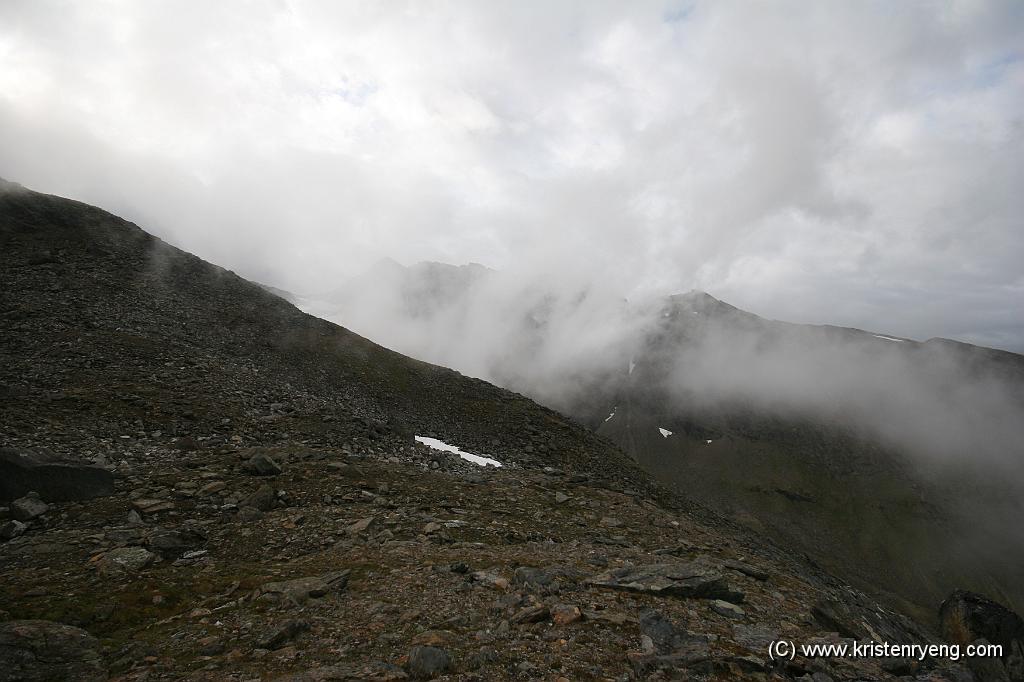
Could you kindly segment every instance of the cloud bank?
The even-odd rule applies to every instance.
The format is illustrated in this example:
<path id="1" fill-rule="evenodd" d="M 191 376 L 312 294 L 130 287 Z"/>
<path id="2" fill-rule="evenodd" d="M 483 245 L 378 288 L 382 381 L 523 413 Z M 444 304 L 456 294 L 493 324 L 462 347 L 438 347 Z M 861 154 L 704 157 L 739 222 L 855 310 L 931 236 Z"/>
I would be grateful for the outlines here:
<path id="1" fill-rule="evenodd" d="M 31 187 L 99 204 L 200 255 L 249 277 L 295 291 L 330 290 L 380 257 L 482 264 L 519 275 L 596 281 L 626 296 L 700 289 L 768 317 L 862 327 L 915 338 L 942 336 L 1024 351 L 1024 225 L 1024 122 L 1024 6 L 1017 2 L 871 3 L 726 2 L 548 3 L 110 2 L 86 5 L 14 0 L 0 6 L 0 175 Z"/>

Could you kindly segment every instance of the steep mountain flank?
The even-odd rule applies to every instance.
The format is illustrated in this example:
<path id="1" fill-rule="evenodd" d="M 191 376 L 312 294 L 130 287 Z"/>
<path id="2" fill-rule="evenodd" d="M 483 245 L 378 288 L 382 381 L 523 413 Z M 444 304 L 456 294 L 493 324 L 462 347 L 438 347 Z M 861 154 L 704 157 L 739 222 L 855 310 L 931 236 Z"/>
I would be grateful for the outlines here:
<path id="1" fill-rule="evenodd" d="M 13 466 L 58 462 L 99 485 L 52 500 L 35 491 L 9 502 L 0 533 L 0 680 L 206 680 L 595 679 L 892 679 L 900 675 L 923 680 L 970 680 L 974 663 L 939 657 L 769 657 L 770 642 L 839 643 L 854 638 L 913 644 L 934 643 L 936 635 L 789 552 L 663 491 L 613 444 L 567 418 L 508 391 L 386 350 L 344 329 L 302 313 L 279 296 L 174 248 L 97 208 L 3 184 L 0 193 L 0 443 Z M 433 438 L 502 463 L 484 468 L 415 438 Z"/>
<path id="2" fill-rule="evenodd" d="M 1024 430 L 1024 357 L 939 339 L 921 343 L 850 329 L 796 325 L 764 320 L 699 292 L 668 300 L 632 360 L 632 370 L 620 370 L 618 385 L 602 406 L 577 415 L 633 455 L 645 469 L 686 495 L 810 555 L 830 569 L 870 590 L 885 594 L 924 618 L 950 590 L 966 586 L 1019 606 L 1024 600 L 1019 578 L 1024 559 L 1024 545 L 1017 520 L 1023 514 L 1024 455 L 1019 438 Z"/>
<path id="3" fill-rule="evenodd" d="M 380 268 L 375 297 L 393 304 L 365 305 L 358 286 L 322 309 L 339 321 L 349 315 L 384 344 L 488 378 L 573 417 L 615 442 L 665 485 L 814 559 L 921 618 L 933 618 L 934 606 L 953 589 L 971 588 L 1024 608 L 1019 566 L 1024 565 L 1024 540 L 1018 521 L 1024 512 L 1024 357 L 940 338 L 922 342 L 850 328 L 793 324 L 761 318 L 701 292 L 629 302 L 564 283 L 523 282 L 503 273 L 429 264 L 405 267 L 392 263 Z"/>
<path id="4" fill-rule="evenodd" d="M 212 446 L 229 440 L 241 446 L 278 435 L 327 443 L 357 432 L 409 434 L 427 433 L 490 453 L 502 462 L 604 471 L 627 484 L 638 470 L 627 457 L 565 418 L 526 399 L 477 380 L 394 353 L 331 323 L 303 314 L 285 300 L 225 270 L 199 260 L 98 209 L 9 187 L 3 194 L 2 248 L 3 252 L 3 390 L 9 397 L 30 396 L 34 401 L 7 401 L 9 436 L 31 445 L 34 430 L 58 413 L 89 424 L 88 433 L 68 427 L 55 443 L 49 434 L 46 446 L 56 450 L 81 447 L 81 440 L 95 437 L 130 440 L 159 431 L 166 440 L 185 434 Z M 49 408 L 42 414 L 33 403 L 42 398 Z"/>

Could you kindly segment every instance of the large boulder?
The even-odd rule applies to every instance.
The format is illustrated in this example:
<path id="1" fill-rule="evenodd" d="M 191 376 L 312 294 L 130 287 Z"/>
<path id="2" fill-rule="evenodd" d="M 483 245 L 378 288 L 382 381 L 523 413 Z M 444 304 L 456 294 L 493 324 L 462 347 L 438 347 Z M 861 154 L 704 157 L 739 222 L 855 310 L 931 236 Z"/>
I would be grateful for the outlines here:
<path id="1" fill-rule="evenodd" d="M 676 671 L 708 660 L 710 656 L 709 638 L 705 635 L 695 635 L 682 630 L 677 630 L 673 623 L 660 613 L 653 610 L 646 610 L 640 614 L 639 623 L 641 635 L 641 651 L 628 652 L 627 656 L 631 663 L 638 678 L 645 679 L 654 675 L 659 670 Z"/>
<path id="2" fill-rule="evenodd" d="M 1007 652 L 1015 640 L 1024 642 L 1024 621 L 1019 615 L 998 603 L 978 594 L 966 591 L 956 590 L 940 606 L 939 615 L 942 634 L 950 642 L 965 645 L 980 639 L 984 639 L 991 643 L 1002 645 Z"/>
<path id="3" fill-rule="evenodd" d="M 25 496 L 15 500 L 10 505 L 10 514 L 16 521 L 28 522 L 44 514 L 49 510 L 49 506 L 43 501 L 38 493 L 32 491 Z"/>
<path id="4" fill-rule="evenodd" d="M 0 503 L 9 503 L 24 496 L 31 491 L 36 491 L 42 499 L 50 502 L 88 499 L 112 494 L 114 490 L 113 474 L 104 468 L 56 456 L 47 452 L 22 450 L 11 448 L 0 448 Z"/>
<path id="5" fill-rule="evenodd" d="M 1024 620 L 1013 611 L 981 595 L 966 591 L 956 590 L 942 603 L 939 610 L 940 627 L 944 637 L 951 642 L 962 645 L 985 642 L 1002 646 L 1001 658 L 968 658 L 966 662 L 977 680 L 983 682 L 1010 680 L 1015 681 L 1024 681 Z"/>
<path id="6" fill-rule="evenodd" d="M 264 452 L 256 451 L 242 466 L 243 471 L 254 476 L 275 476 L 282 473 L 282 468 L 274 459 Z"/>
<path id="7" fill-rule="evenodd" d="M 76 680 L 87 681 L 108 679 L 101 659 L 99 642 L 87 632 L 78 628 L 45 620 L 17 620 L 0 623 L 0 682 L 28 682 L 58 680 Z"/>
<path id="8" fill-rule="evenodd" d="M 205 536 L 191 528 L 173 529 L 156 528 L 150 535 L 146 544 L 151 551 L 168 560 L 178 559 L 187 552 L 203 546 L 206 541 Z"/>
<path id="9" fill-rule="evenodd" d="M 105 577 L 122 577 L 134 574 L 152 564 L 157 558 L 155 554 L 142 547 L 134 546 L 113 549 L 107 552 L 100 560 L 97 566 L 98 573 Z"/>
<path id="10" fill-rule="evenodd" d="M 259 589 L 259 598 L 264 601 L 286 601 L 296 604 L 302 604 L 313 598 L 319 598 L 334 592 L 340 592 L 347 586 L 350 570 L 344 570 L 327 573 L 322 575 L 303 577 L 285 581 L 276 581 L 263 584 Z"/>
<path id="11" fill-rule="evenodd" d="M 18 537 L 24 534 L 28 527 L 27 524 L 17 520 L 12 519 L 0 525 L 0 542 L 5 542 Z"/>
<path id="12" fill-rule="evenodd" d="M 723 576 L 717 572 L 696 563 L 679 561 L 674 563 L 640 565 L 620 568 L 591 578 L 585 582 L 598 587 L 668 597 L 689 598 L 722 599 L 736 604 L 743 600 L 743 594 L 732 589 Z"/>
<path id="13" fill-rule="evenodd" d="M 432 679 L 450 670 L 452 663 L 450 656 L 445 649 L 431 646 L 414 646 L 408 654 L 408 668 L 411 675 L 416 679 Z"/>

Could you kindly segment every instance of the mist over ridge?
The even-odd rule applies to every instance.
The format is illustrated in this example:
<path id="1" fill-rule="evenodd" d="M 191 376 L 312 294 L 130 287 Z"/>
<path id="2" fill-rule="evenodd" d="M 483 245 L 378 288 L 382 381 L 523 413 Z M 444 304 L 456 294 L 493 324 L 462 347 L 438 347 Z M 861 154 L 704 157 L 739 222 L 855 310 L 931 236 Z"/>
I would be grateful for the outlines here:
<path id="1" fill-rule="evenodd" d="M 648 392 L 661 392 L 686 405 L 712 410 L 740 406 L 760 412 L 839 423 L 912 455 L 926 465 L 968 463 L 977 471 L 991 466 L 993 475 L 1012 474 L 1016 481 L 1024 469 L 1024 357 L 939 339 L 920 342 L 888 335 L 886 330 L 865 331 L 773 321 L 748 313 L 701 292 L 627 300 L 608 286 L 499 272 L 478 265 L 458 266 L 424 262 L 407 267 L 384 261 L 321 298 L 307 297 L 301 306 L 404 353 L 494 382 L 573 415 L 604 414 L 614 406 L 615 395 L 633 383 L 644 383 Z M 606 404 L 590 406 L 595 394 L 603 394 Z"/>
<path id="2" fill-rule="evenodd" d="M 1024 0 L 847 1 L 843 0 L 557 0 L 553 2 L 253 0 L 70 3 L 65 0 L 0 0 L 0 680 L 638 680 L 1024 682 L 1024 144 Z"/>
<path id="3" fill-rule="evenodd" d="M 459 2 L 430 9 L 299 0 L 233 9 L 232 2 L 174 11 L 170 6 L 114 1 L 98 9 L 18 0 L 0 6 L 0 92 L 0 176 L 102 206 L 209 260 L 259 282 L 298 292 L 330 290 L 376 260 L 478 262 L 501 271 L 549 272 L 611 285 L 615 296 L 705 290 L 746 310 L 793 322 L 838 324 L 922 339 L 937 336 L 1024 352 L 1021 272 L 1023 196 L 1024 18 L 1018 2 L 953 0 L 934 6 L 909 4 L 695 1 L 497 5 Z"/>

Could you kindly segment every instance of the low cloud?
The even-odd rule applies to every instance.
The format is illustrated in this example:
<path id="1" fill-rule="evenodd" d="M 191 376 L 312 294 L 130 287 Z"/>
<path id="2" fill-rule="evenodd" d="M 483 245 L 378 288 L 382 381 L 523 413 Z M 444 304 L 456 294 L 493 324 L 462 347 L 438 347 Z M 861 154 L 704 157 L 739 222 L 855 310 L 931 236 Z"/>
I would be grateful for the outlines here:
<path id="1" fill-rule="evenodd" d="M 254 279 L 303 293 L 330 290 L 375 260 L 477 262 L 499 269 L 608 282 L 624 297 L 702 289 L 769 317 L 867 327 L 916 338 L 944 336 L 1024 351 L 1021 214 L 1024 11 L 1016 2 L 949 2 L 938 6 L 780 2 L 705 2 L 453 4 L 435 7 L 304 2 L 198 5 L 116 2 L 86 7 L 43 1 L 7 1 L 0 8 L 0 175 L 35 189 L 71 196 L 115 211 L 173 243 Z"/>

